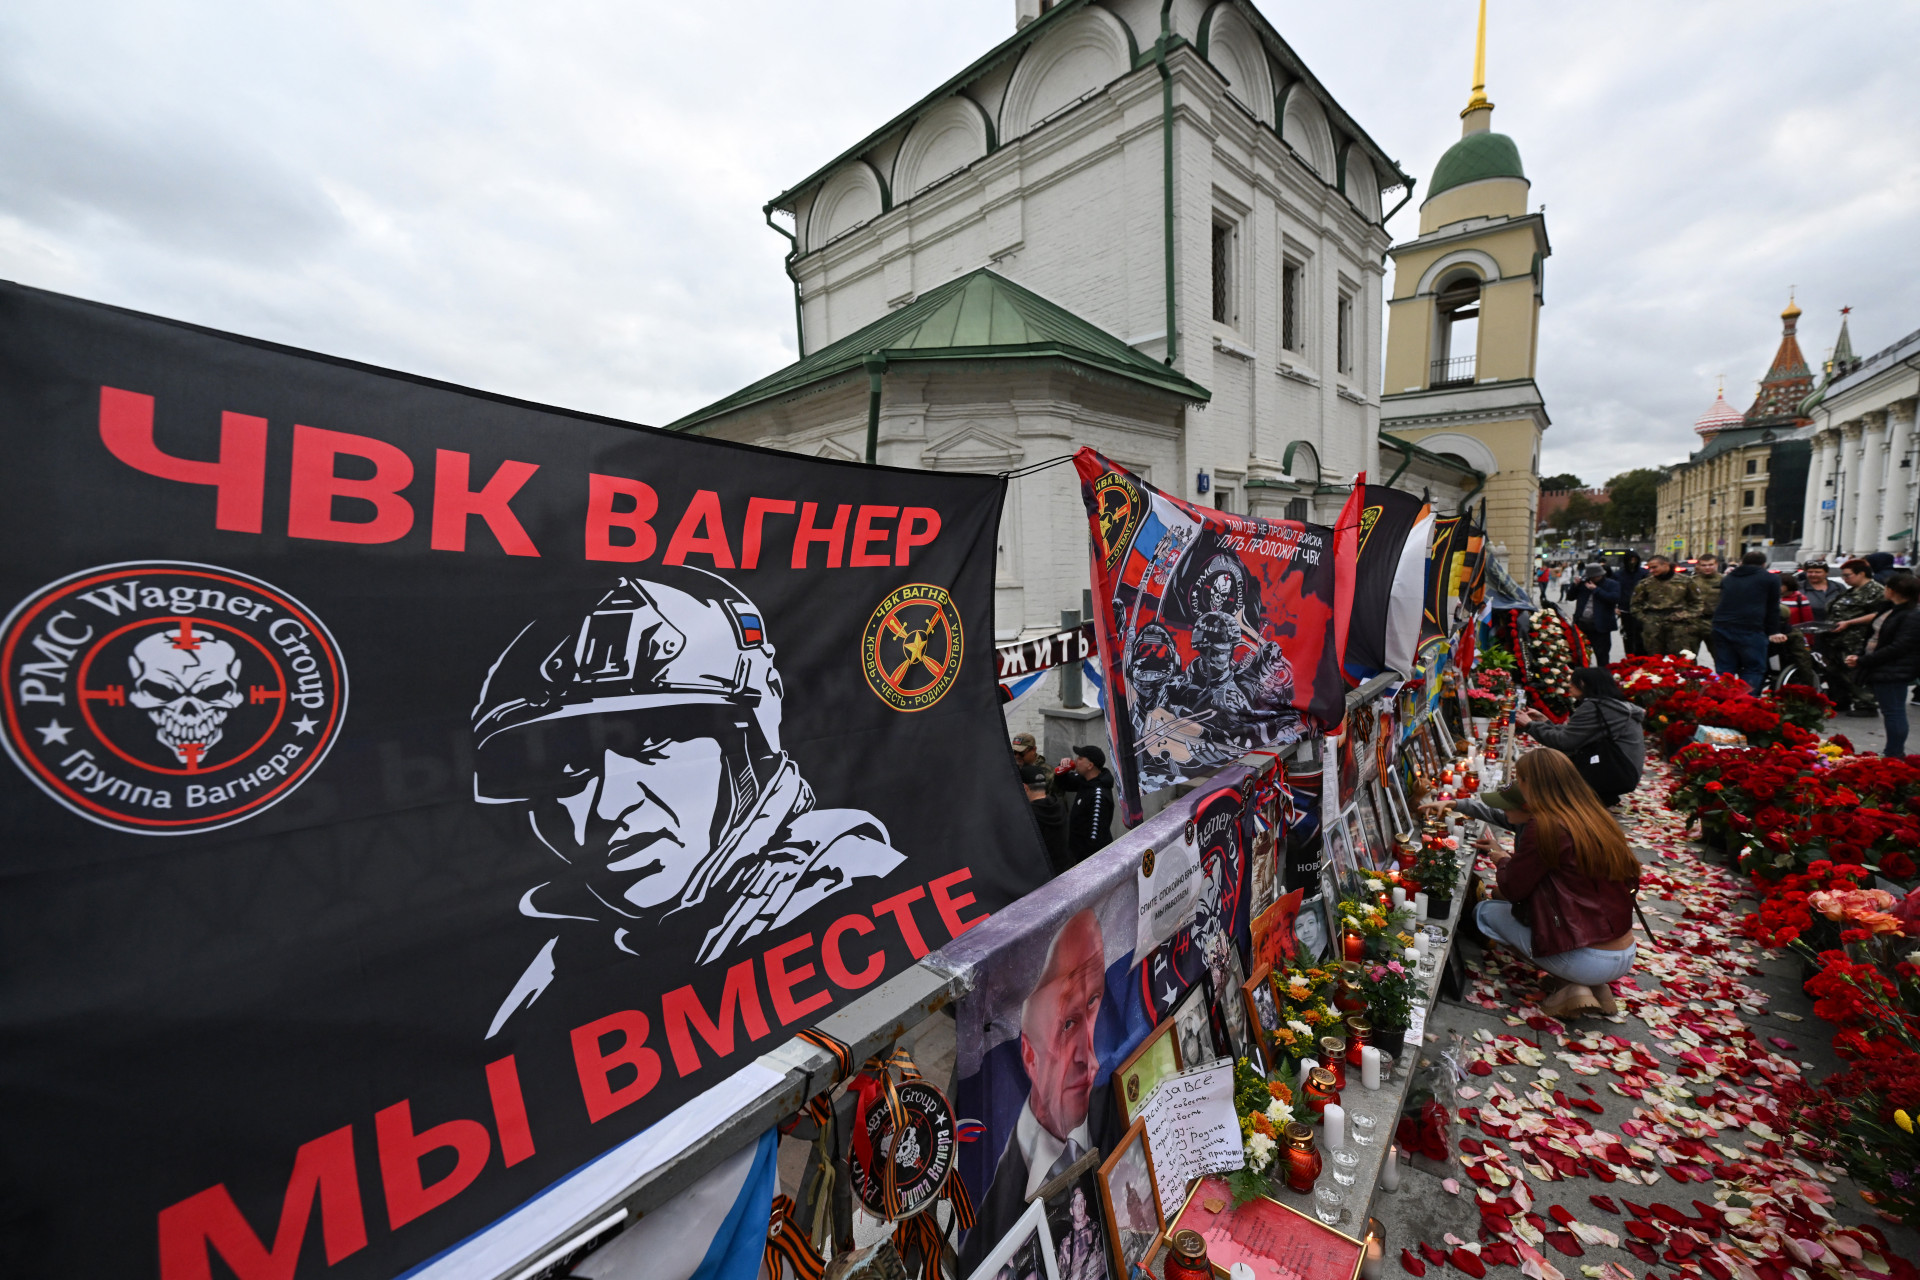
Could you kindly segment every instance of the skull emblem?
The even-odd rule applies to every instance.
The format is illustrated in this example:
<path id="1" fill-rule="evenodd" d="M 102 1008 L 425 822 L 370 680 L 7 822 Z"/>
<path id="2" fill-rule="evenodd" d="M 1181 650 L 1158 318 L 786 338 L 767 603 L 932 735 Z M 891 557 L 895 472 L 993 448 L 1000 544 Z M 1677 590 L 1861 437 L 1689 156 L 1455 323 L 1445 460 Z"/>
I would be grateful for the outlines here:
<path id="1" fill-rule="evenodd" d="M 127 701 L 146 711 L 157 727 L 156 738 L 189 767 L 197 765 L 223 736 L 221 727 L 229 712 L 244 701 L 238 682 L 242 666 L 235 647 L 206 630 L 191 630 L 191 640 L 183 639 L 184 626 L 146 636 L 135 647 L 128 660 L 135 686 Z"/>

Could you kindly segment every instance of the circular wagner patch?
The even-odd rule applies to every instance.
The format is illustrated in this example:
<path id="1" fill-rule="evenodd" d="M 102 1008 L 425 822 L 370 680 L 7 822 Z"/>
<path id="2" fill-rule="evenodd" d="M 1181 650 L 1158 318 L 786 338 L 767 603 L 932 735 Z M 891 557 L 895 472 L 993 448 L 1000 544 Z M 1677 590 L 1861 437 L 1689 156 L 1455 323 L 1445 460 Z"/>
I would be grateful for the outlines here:
<path id="1" fill-rule="evenodd" d="M 872 1105 L 865 1117 L 870 1150 L 882 1161 L 892 1162 L 897 1199 L 890 1213 L 880 1170 L 867 1167 L 855 1151 L 849 1151 L 849 1170 L 857 1199 L 872 1213 L 888 1221 L 909 1217 L 927 1207 L 941 1193 L 952 1170 L 955 1150 L 953 1116 L 943 1093 L 922 1079 L 902 1081 L 896 1090 L 907 1121 L 902 1133 L 894 1133 L 886 1105 Z"/>
<path id="2" fill-rule="evenodd" d="M 1092 498 L 1097 517 L 1098 539 L 1105 568 L 1112 570 L 1129 545 L 1144 515 L 1145 502 L 1142 494 L 1129 476 L 1110 470 L 1091 481 Z"/>
<path id="3" fill-rule="evenodd" d="M 909 584 L 892 591 L 876 607 L 863 633 L 861 654 L 864 676 L 876 695 L 899 711 L 915 712 L 932 706 L 948 691 L 957 677 L 963 658 L 963 632 L 958 611 L 946 589 L 928 584 Z"/>
<path id="4" fill-rule="evenodd" d="M 337 646 L 323 624 L 296 600 L 256 578 L 218 567 L 170 561 L 142 561 L 92 568 L 46 586 L 19 603 L 0 626 L 0 657 L 5 681 L 1 737 L 14 761 L 47 793 L 77 814 L 117 830 L 147 834 L 182 834 L 223 827 L 253 816 L 285 797 L 312 773 L 340 732 L 347 695 L 347 677 Z"/>

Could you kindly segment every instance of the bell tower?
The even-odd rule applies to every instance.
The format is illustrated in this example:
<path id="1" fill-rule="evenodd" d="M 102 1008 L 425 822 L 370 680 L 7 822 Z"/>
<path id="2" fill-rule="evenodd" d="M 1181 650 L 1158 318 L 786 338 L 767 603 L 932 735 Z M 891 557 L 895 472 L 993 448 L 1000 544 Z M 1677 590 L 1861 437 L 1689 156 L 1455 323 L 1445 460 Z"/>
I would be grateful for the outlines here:
<path id="1" fill-rule="evenodd" d="M 1488 544 L 1521 582 L 1532 572 L 1541 436 L 1550 423 L 1535 378 L 1545 260 L 1551 252 L 1543 212 L 1527 212 L 1530 187 L 1515 140 L 1492 129 L 1493 103 L 1486 94 L 1486 0 L 1481 0 L 1471 93 L 1461 113 L 1462 135 L 1440 158 L 1420 210 L 1419 235 L 1388 250 L 1395 264 L 1383 373 L 1381 433 L 1463 461 L 1485 476 L 1477 497 L 1487 501 Z"/>

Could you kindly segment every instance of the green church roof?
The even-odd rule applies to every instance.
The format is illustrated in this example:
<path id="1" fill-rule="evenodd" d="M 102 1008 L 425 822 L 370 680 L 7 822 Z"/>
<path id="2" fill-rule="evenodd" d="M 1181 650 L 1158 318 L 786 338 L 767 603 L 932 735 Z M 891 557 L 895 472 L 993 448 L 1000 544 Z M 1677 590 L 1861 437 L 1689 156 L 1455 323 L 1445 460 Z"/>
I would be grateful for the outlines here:
<path id="1" fill-rule="evenodd" d="M 1444 153 L 1435 168 L 1427 199 L 1431 199 L 1446 190 L 1480 180 L 1495 178 L 1526 179 L 1517 145 L 1508 135 L 1492 132 L 1478 132 L 1464 136 Z"/>
<path id="2" fill-rule="evenodd" d="M 869 353 L 883 354 L 890 362 L 999 359 L 1060 359 L 1087 366 L 1195 402 L 1209 401 L 1211 393 L 1164 364 L 1144 355 L 1108 333 L 986 268 L 981 268 L 934 289 L 894 312 L 721 400 L 669 424 L 668 430 L 691 430 L 715 418 L 860 369 Z"/>

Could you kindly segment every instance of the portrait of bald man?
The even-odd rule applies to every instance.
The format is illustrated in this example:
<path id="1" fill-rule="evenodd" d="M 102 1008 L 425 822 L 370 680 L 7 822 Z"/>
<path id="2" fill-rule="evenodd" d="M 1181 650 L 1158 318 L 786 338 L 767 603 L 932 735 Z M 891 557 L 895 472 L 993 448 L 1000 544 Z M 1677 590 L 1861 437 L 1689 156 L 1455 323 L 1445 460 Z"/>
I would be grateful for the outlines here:
<path id="1" fill-rule="evenodd" d="M 1104 989 L 1105 951 L 1099 920 L 1091 909 L 1072 916 L 1055 935 L 1040 974 L 1021 1008 L 1019 1057 L 1029 1081 L 1029 1092 L 1014 1129 L 998 1161 L 975 1225 L 961 1251 L 961 1275 L 969 1274 L 989 1249 L 1013 1228 L 1033 1194 L 1094 1147 L 1088 1111 L 1099 1063 L 1094 1032 Z"/>

